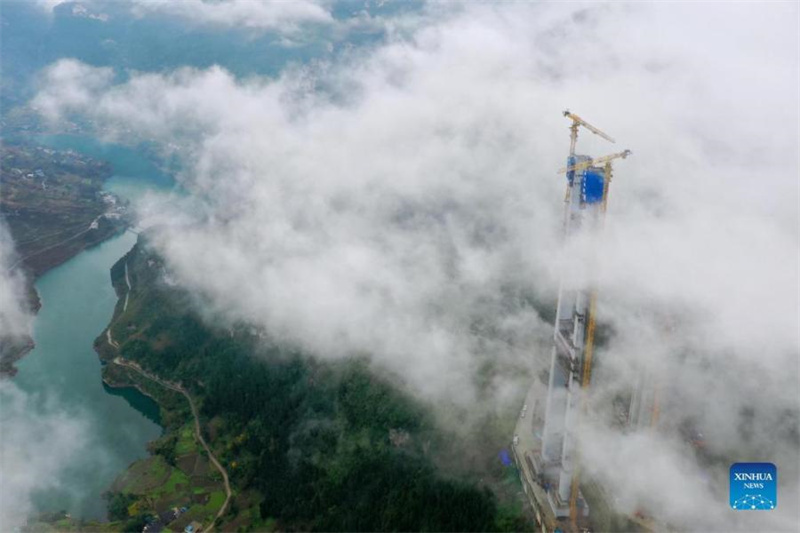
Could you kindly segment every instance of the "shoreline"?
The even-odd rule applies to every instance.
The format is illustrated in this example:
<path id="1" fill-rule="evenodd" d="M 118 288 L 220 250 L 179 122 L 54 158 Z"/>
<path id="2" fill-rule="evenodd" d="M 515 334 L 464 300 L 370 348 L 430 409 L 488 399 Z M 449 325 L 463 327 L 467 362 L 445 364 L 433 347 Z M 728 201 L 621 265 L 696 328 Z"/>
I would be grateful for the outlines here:
<path id="1" fill-rule="evenodd" d="M 25 336 L 19 345 L 4 350 L 0 360 L 0 380 L 5 379 L 12 379 L 18 372 L 18 368 L 14 365 L 26 356 L 35 348 L 36 344 L 31 336 Z"/>
<path id="2" fill-rule="evenodd" d="M 29 269 L 23 264 L 16 267 L 26 273 L 26 291 L 28 295 L 28 305 L 35 321 L 43 304 L 41 297 L 35 286 L 38 281 L 49 272 L 73 259 L 85 251 L 89 250 L 125 233 L 132 227 L 126 220 L 121 226 L 112 225 L 113 231 L 107 232 L 83 247 L 75 249 L 51 264 L 38 274 L 32 275 Z M 16 342 L 12 341 L 14 345 L 0 351 L 0 380 L 13 378 L 19 371 L 15 364 L 24 358 L 37 346 L 32 336 L 28 335 Z M 0 347 L 4 341 L 0 337 Z"/>
<path id="3" fill-rule="evenodd" d="M 138 392 L 154 401 L 159 407 L 160 410 L 162 407 L 158 400 L 151 394 L 142 388 L 139 384 L 134 382 L 128 383 L 113 382 L 109 380 L 107 375 L 103 372 L 101 375 L 101 381 L 110 388 L 118 390 L 121 389 L 136 389 Z M 103 362 L 103 367 L 109 363 Z M 161 425 L 164 429 L 164 425 L 158 424 Z"/>
<path id="4" fill-rule="evenodd" d="M 3 169 L 3 177 L 10 180 L 11 193 L 2 199 L 3 215 L 7 222 L 9 235 L 17 252 L 14 262 L 8 267 L 9 271 L 22 274 L 24 281 L 24 306 L 35 321 L 43 304 L 36 285 L 43 276 L 86 251 L 122 234 L 132 226 L 127 214 L 127 202 L 106 189 L 107 182 L 116 175 L 110 161 L 75 155 L 83 165 L 83 170 L 70 167 L 73 163 L 69 151 L 53 150 L 30 139 L 8 145 L 11 167 Z M 0 335 L 0 380 L 13 377 L 19 372 L 15 364 L 37 347 L 32 332 L 15 338 Z M 40 164 L 50 173 L 51 169 L 45 166 L 51 158 L 57 169 L 53 175 L 56 183 L 69 188 L 58 201 L 47 194 L 40 196 L 30 194 L 30 184 L 18 177 Z M 37 233 L 31 235 L 24 224 L 12 224 L 10 220 L 38 215 Z M 71 180 L 76 176 L 89 180 L 91 188 L 88 192 L 75 192 Z M 63 227 L 63 212 L 80 208 L 84 214 L 73 219 L 67 229 Z M 16 190 L 23 191 L 22 201 L 14 195 Z M 40 168 L 35 171 L 44 180 L 46 175 Z M 56 154 L 63 159 L 56 164 Z M 35 246 L 29 245 L 39 240 Z"/>
<path id="5" fill-rule="evenodd" d="M 142 385 L 132 376 L 135 374 L 164 389 L 180 395 L 187 401 L 193 424 L 193 435 L 195 442 L 202 447 L 211 463 L 222 477 L 222 487 L 225 493 L 225 500 L 213 519 L 203 530 L 210 533 L 214 530 L 218 520 L 222 518 L 230 506 L 234 494 L 227 470 L 218 459 L 202 435 L 202 426 L 198 409 L 195 401 L 186 389 L 179 383 L 167 381 L 156 375 L 145 370 L 135 362 L 124 359 L 121 355 L 120 345 L 112 336 L 111 329 L 125 311 L 131 289 L 130 280 L 128 276 L 128 254 L 135 249 L 136 244 L 129 253 L 122 256 L 112 268 L 116 268 L 120 261 L 124 261 L 125 274 L 122 279 L 112 277 L 111 283 L 117 295 L 117 300 L 110 320 L 106 328 L 96 339 L 93 347 L 102 365 L 101 379 L 108 387 L 117 389 L 132 388 L 153 400 L 161 410 L 167 411 L 168 407 L 152 393 L 145 391 Z M 168 423 L 159 422 L 164 432 L 168 432 Z M 125 369 L 123 375 L 111 370 L 112 368 Z M 152 457 L 158 455 L 148 448 L 148 454 Z"/>
<path id="6" fill-rule="evenodd" d="M 117 261 L 130 251 L 130 230 L 135 238 L 135 226 L 125 188 L 116 193 L 115 180 L 125 176 L 112 171 L 103 177 L 95 196 L 82 202 L 88 207 L 75 217 L 78 221 L 76 225 L 58 226 L 55 219 L 40 219 L 35 236 L 54 233 L 53 238 L 22 247 L 15 260 L 14 269 L 25 274 L 25 279 L 19 284 L 25 289 L 21 297 L 34 321 L 34 327 L 28 336 L 11 339 L 0 337 L 0 381 L 7 378 L 26 382 L 28 369 L 41 367 L 41 363 L 17 364 L 38 346 L 48 344 L 47 353 L 40 352 L 33 356 L 38 360 L 40 355 L 50 355 L 52 340 L 36 334 L 44 314 L 41 310 L 62 307 L 59 299 L 51 300 L 47 287 L 53 284 L 41 281 L 60 277 L 59 266 L 69 270 L 82 253 L 110 246 L 112 253 L 100 252 L 105 260 Z M 106 492 L 116 478 L 142 457 L 152 457 L 151 444 L 165 434 L 167 428 L 162 415 L 164 408 L 157 397 L 160 393 L 149 388 L 147 383 L 138 383 L 127 374 L 108 372 L 107 345 L 88 340 L 84 347 L 92 346 L 99 360 L 100 382 L 106 389 L 102 395 L 104 399 L 126 400 L 123 410 L 131 409 L 148 419 L 147 433 L 130 439 L 143 442 L 135 457 L 105 470 L 101 490 Z M 91 510 L 91 518 L 67 517 L 71 528 L 90 522 L 97 531 L 119 529 L 107 515 L 107 502 L 94 503 L 100 496 L 94 489 L 85 499 L 93 503 L 82 506 Z M 109 272 L 106 267 L 103 295 L 110 282 L 117 300 L 108 314 L 96 321 L 86 333 L 92 338 L 96 332 L 103 335 L 119 312 L 121 292 L 114 281 L 108 279 Z M 41 521 L 49 523 L 45 516 L 51 511 L 43 511 L 29 517 L 29 523 Z M 17 232 L 14 238 L 15 245 L 25 240 L 25 232 Z M 26 200 L 25 205 L 37 206 L 37 202 Z M 105 474 L 110 475 L 109 486 L 105 484 Z M 95 289 L 86 289 L 95 294 Z"/>
<path id="7" fill-rule="evenodd" d="M 107 363 L 116 365 L 137 373 L 164 388 L 181 394 L 187 401 L 189 405 L 194 424 L 194 439 L 206 452 L 209 460 L 222 476 L 224 489 L 226 497 L 222 505 L 211 522 L 203 531 L 210 533 L 214 530 L 218 520 L 222 518 L 229 507 L 233 494 L 227 470 L 223 467 L 202 435 L 202 428 L 197 407 L 190 394 L 179 384 L 165 381 L 159 377 L 144 370 L 135 363 L 125 360 L 121 357 L 117 356 Z M 152 398 L 157 404 L 161 405 L 152 395 L 142 392 L 147 396 Z M 141 391 L 138 384 L 129 385 Z M 151 457 L 157 455 L 148 451 Z M 104 377 L 102 381 L 106 382 Z"/>

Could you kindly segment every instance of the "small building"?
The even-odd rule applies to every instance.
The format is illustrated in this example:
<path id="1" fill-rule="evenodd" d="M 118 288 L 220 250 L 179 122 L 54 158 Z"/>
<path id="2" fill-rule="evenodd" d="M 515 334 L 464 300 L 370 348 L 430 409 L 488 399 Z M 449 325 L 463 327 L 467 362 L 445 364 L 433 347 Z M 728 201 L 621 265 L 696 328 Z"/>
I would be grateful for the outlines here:
<path id="1" fill-rule="evenodd" d="M 198 533 L 202 531 L 202 526 L 199 522 L 195 521 L 193 521 L 184 529 L 184 533 Z"/>

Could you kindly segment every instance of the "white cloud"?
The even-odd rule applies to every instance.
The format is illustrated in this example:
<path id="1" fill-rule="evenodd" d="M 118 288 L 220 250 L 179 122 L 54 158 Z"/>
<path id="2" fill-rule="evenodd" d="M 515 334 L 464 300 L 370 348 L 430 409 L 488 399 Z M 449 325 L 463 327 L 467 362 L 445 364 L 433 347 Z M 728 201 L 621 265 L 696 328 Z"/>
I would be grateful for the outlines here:
<path id="1" fill-rule="evenodd" d="M 39 408 L 40 399 L 32 396 L 20 389 L 11 381 L 3 380 L 0 384 L 0 483 L 3 492 L 0 498 L 0 530 L 9 531 L 26 524 L 29 514 L 33 511 L 32 496 L 38 491 L 59 486 L 59 473 L 67 469 L 79 454 L 91 453 L 87 439 L 87 427 L 83 420 L 51 403 L 44 402 L 43 408 Z"/>
<path id="2" fill-rule="evenodd" d="M 52 13 L 53 9 L 57 6 L 65 2 L 67 0 L 33 0 L 33 4 L 34 4 L 46 13 Z"/>
<path id="3" fill-rule="evenodd" d="M 74 414 L 69 415 L 51 402 L 43 402 L 44 408 L 39 411 L 35 406 L 39 401 L 20 389 L 10 379 L 0 379 L 0 530 L 9 531 L 26 523 L 28 515 L 32 510 L 31 496 L 37 491 L 57 485 L 57 475 L 77 453 L 85 451 L 84 424 Z M 4 220 L 0 217 L 0 350 L 7 343 L 17 344 L 31 334 L 33 319 L 26 302 L 25 280 L 21 271 L 14 267 L 18 260 L 11 237 Z"/>
<path id="4" fill-rule="evenodd" d="M 31 333 L 32 319 L 26 303 L 25 284 L 24 276 L 21 270 L 14 268 L 18 258 L 14 250 L 14 243 L 3 219 L 0 216 L 0 348 L 2 348 L 3 339 L 10 340 L 23 338 Z"/>
<path id="5" fill-rule="evenodd" d="M 498 391 L 531 354 L 547 359 L 550 350 L 537 351 L 548 330 L 522 298 L 529 294 L 551 299 L 562 269 L 587 270 L 558 258 L 562 180 L 553 171 L 564 163 L 568 126 L 558 112 L 569 106 L 619 139 L 635 156 L 618 164 L 602 246 L 590 250 L 600 261 L 601 315 L 616 331 L 604 353 L 606 388 L 598 376 L 597 396 L 610 395 L 630 377 L 630 365 L 649 366 L 665 377 L 672 400 L 664 405 L 665 429 L 691 414 L 707 434 L 712 453 L 772 456 L 793 492 L 798 473 L 795 419 L 780 423 L 782 413 L 797 413 L 798 293 L 798 55 L 797 6 L 788 4 L 703 6 L 685 5 L 470 5 L 415 33 L 339 64 L 291 70 L 277 80 L 238 80 L 220 68 L 136 75 L 124 85 L 88 84 L 62 73 L 84 68 L 90 81 L 103 75 L 89 67 L 61 62 L 35 102 L 46 114 L 85 113 L 112 135 L 121 131 L 177 143 L 186 166 L 181 178 L 192 200 L 175 200 L 173 212 L 156 209 L 141 215 L 161 225 L 155 241 L 182 283 L 203 294 L 228 317 L 256 322 L 276 337 L 291 341 L 324 358 L 362 352 L 405 378 L 413 389 L 430 398 L 473 399 L 476 375 L 487 360 L 499 365 Z M 670 437 L 651 447 L 613 433 L 617 443 L 598 448 L 594 463 L 620 464 L 625 449 L 652 450 L 665 471 L 695 464 Z M 704 522 L 708 505 L 725 506 L 724 495 L 707 491 L 699 498 L 676 498 L 648 510 L 684 529 Z M 614 148 L 584 133 L 579 146 L 597 156 Z M 742 438 L 742 408 L 755 411 L 757 436 Z M 795 517 L 786 506 L 772 514 L 776 530 Z M 642 495 L 643 484 L 616 479 L 623 490 Z M 725 515 L 725 528 L 747 527 L 740 517 Z"/>
<path id="6" fill-rule="evenodd" d="M 323 3 L 314 0 L 282 1 L 231 0 L 217 1 L 195 0 L 182 0 L 177 2 L 168 0 L 132 0 L 134 15 L 161 14 L 180 17 L 189 21 L 205 24 L 239 28 L 273 29 L 285 32 L 288 26 L 294 27 L 297 23 L 330 23 L 333 19 Z"/>
<path id="7" fill-rule="evenodd" d="M 77 108 L 91 106 L 96 93 L 109 85 L 113 80 L 114 75 L 112 69 L 90 67 L 75 60 L 62 60 L 47 71 L 47 82 L 58 88 L 57 98 L 42 97 L 37 100 L 37 110 L 45 115 L 55 119 L 60 117 L 61 110 L 65 107 L 70 108 Z"/>
<path id="8" fill-rule="evenodd" d="M 191 23 L 227 28 L 243 28 L 259 30 L 275 30 L 281 33 L 291 33 L 298 30 L 300 24 L 332 24 L 333 19 L 325 3 L 314 0 L 275 1 L 243 0 L 115 0 L 115 3 L 126 5 L 134 16 L 141 17 L 161 15 L 179 18 Z M 87 16 L 95 16 L 86 10 L 86 5 L 99 9 L 108 4 L 110 0 L 86 0 L 77 3 L 72 13 Z M 67 2 L 63 0 L 35 0 L 36 4 L 47 13 L 51 13 L 56 6 Z"/>

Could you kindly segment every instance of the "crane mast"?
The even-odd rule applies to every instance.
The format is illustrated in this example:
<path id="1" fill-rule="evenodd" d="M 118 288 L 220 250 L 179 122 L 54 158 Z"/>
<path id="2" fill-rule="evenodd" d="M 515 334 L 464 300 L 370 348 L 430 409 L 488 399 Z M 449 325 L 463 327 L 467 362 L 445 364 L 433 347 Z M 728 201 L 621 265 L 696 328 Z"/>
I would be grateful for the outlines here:
<path id="1" fill-rule="evenodd" d="M 613 138 L 603 132 L 590 124 L 577 115 L 573 114 L 568 110 L 563 111 L 563 115 L 572 121 L 570 128 L 571 132 L 570 155 L 574 155 L 577 142 L 578 131 L 578 127 L 582 126 L 597 135 L 612 143 L 616 142 Z"/>
<path id="2" fill-rule="evenodd" d="M 580 468 L 575 433 L 581 418 L 588 412 L 586 397 L 590 386 L 595 346 L 597 291 L 593 284 L 587 284 L 568 269 L 564 269 L 560 283 L 552 350 L 543 417 L 536 415 L 540 427 L 534 427 L 532 444 L 529 448 L 514 450 L 524 474 L 532 478 L 530 497 L 536 511 L 549 518 L 547 529 L 571 529 L 577 531 L 581 516 L 588 516 L 588 506 L 580 491 Z M 631 155 L 631 150 L 626 150 L 596 158 L 576 153 L 579 128 L 584 128 L 610 142 L 615 142 L 613 138 L 577 115 L 567 110 L 562 114 L 570 120 L 570 148 L 566 166 L 558 171 L 567 177 L 564 219 L 564 238 L 567 242 L 581 232 L 595 237 L 603 224 L 612 172 L 612 164 Z M 545 395 L 543 384 L 532 387 L 532 391 L 539 390 L 540 398 Z M 585 255 L 581 254 L 569 262 L 581 261 Z"/>

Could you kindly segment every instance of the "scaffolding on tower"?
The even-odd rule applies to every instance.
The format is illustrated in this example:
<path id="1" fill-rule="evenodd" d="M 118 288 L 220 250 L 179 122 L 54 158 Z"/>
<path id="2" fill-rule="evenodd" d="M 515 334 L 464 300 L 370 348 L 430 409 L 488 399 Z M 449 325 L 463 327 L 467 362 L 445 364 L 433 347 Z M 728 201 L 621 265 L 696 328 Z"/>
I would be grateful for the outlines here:
<path id="1" fill-rule="evenodd" d="M 515 448 L 515 454 L 521 467 L 523 483 L 539 519 L 543 515 L 550 518 L 541 521 L 551 530 L 560 529 L 578 530 L 580 520 L 588 518 L 589 508 L 580 491 L 580 472 L 575 435 L 581 416 L 587 411 L 586 394 L 590 387 L 595 345 L 597 290 L 593 283 L 587 283 L 570 274 L 573 269 L 564 269 L 560 283 L 552 350 L 541 427 L 532 427 L 533 443 L 529 447 Z M 563 113 L 570 121 L 570 147 L 566 166 L 558 171 L 567 177 L 563 229 L 565 243 L 581 231 L 596 235 L 602 230 L 614 162 L 632 155 L 627 150 L 596 158 L 576 153 L 579 129 L 583 128 L 613 144 L 615 139 L 568 110 Z M 569 262 L 586 261 L 591 254 L 567 258 Z M 584 270 L 594 271 L 595 265 L 589 264 Z M 578 254 L 573 246 L 567 248 Z"/>

